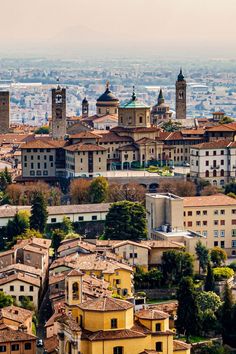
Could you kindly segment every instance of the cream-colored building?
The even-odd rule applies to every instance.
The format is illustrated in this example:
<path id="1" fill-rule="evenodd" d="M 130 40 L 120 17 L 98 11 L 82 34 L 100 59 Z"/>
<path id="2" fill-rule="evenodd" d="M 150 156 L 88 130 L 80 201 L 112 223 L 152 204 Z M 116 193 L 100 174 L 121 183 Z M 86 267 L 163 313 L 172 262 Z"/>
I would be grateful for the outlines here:
<path id="1" fill-rule="evenodd" d="M 212 185 L 222 187 L 227 183 L 235 180 L 236 176 L 236 142 L 223 139 L 225 140 L 214 140 L 209 142 L 196 145 L 191 149 L 190 166 L 190 172 L 192 179 L 203 179 L 209 181 Z"/>

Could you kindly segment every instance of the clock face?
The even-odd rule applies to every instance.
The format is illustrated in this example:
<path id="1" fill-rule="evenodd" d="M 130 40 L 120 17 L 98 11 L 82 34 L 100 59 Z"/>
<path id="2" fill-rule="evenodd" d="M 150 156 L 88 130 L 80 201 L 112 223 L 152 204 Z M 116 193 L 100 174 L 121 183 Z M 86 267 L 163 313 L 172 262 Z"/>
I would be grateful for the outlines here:
<path id="1" fill-rule="evenodd" d="M 62 95 L 58 94 L 56 96 L 56 104 L 61 104 L 62 102 Z"/>

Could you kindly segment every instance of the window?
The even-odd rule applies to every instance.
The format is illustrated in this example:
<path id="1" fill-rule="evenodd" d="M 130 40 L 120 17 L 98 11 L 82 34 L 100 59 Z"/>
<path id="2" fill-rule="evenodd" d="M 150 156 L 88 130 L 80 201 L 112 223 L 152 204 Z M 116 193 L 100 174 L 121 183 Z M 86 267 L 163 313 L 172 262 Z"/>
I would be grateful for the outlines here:
<path id="1" fill-rule="evenodd" d="M 203 221 L 203 225 L 206 226 L 207 226 L 207 221 Z"/>
<path id="2" fill-rule="evenodd" d="M 12 284 L 10 287 L 10 291 L 14 291 L 14 286 Z"/>
<path id="3" fill-rule="evenodd" d="M 41 171 L 39 169 L 37 172 L 36 170 L 36 175 L 39 176 L 41 176 Z M 39 168 L 40 168 L 40 167 L 39 166 Z"/>
<path id="4" fill-rule="evenodd" d="M 29 288 L 30 292 L 33 292 L 34 290 L 34 288 L 31 284 Z"/>
<path id="5" fill-rule="evenodd" d="M 156 323 L 156 331 L 161 331 L 161 324 L 160 323 Z"/>
<path id="6" fill-rule="evenodd" d="M 207 215 L 207 210 L 203 210 L 203 215 Z"/>
<path id="7" fill-rule="evenodd" d="M 205 177 L 209 177 L 209 172 L 210 171 L 206 170 L 205 175 Z"/>
<path id="8" fill-rule="evenodd" d="M 220 225 L 225 225 L 225 220 L 220 220 Z"/>
<path id="9" fill-rule="evenodd" d="M 217 226 L 218 224 L 218 220 L 214 220 L 214 225 Z"/>
<path id="10" fill-rule="evenodd" d="M 130 253 L 130 258 L 137 258 L 137 253 Z"/>
<path id="11" fill-rule="evenodd" d="M 156 351 L 158 352 L 162 352 L 163 350 L 162 342 L 156 342 Z"/>
<path id="12" fill-rule="evenodd" d="M 209 156 L 209 151 L 206 151 L 205 155 L 208 156 Z"/>
<path id="13" fill-rule="evenodd" d="M 236 225 L 236 219 L 232 219 L 232 225 Z"/>
<path id="14" fill-rule="evenodd" d="M 111 328 L 113 329 L 117 328 L 117 319 L 111 319 Z"/>
<path id="15" fill-rule="evenodd" d="M 21 284 L 20 289 L 21 292 L 24 291 L 24 285 L 23 287 Z"/>
<path id="16" fill-rule="evenodd" d="M 221 165 L 224 165 L 224 160 L 221 160 Z"/>
<path id="17" fill-rule="evenodd" d="M 221 248 L 224 248 L 225 246 L 225 241 L 221 241 L 220 246 L 221 244 Z"/>
<path id="18" fill-rule="evenodd" d="M 95 215 L 93 215 L 92 218 L 92 220 L 97 220 L 97 216 Z"/>
<path id="19" fill-rule="evenodd" d="M 124 347 L 118 346 L 116 347 L 114 347 L 113 350 L 113 354 L 123 354 L 124 353 L 123 348 Z"/>
<path id="20" fill-rule="evenodd" d="M 25 343 L 25 350 L 31 350 L 31 343 Z"/>
<path id="21" fill-rule="evenodd" d="M 214 215 L 218 215 L 218 210 L 214 210 Z"/>
<path id="22" fill-rule="evenodd" d="M 233 240 L 232 243 L 232 248 L 236 248 L 236 240 Z"/>
<path id="23" fill-rule="evenodd" d="M 43 171 L 43 175 L 46 176 L 48 175 L 48 171 L 44 170 L 46 171 Z"/>
<path id="24" fill-rule="evenodd" d="M 0 348 L 0 352 L 6 352 L 6 346 L 5 345 L 1 345 Z"/>
<path id="25" fill-rule="evenodd" d="M 53 155 L 50 155 L 49 157 L 49 161 L 53 161 Z"/>
<path id="26" fill-rule="evenodd" d="M 232 209 L 232 214 L 236 214 L 236 209 Z"/>
<path id="27" fill-rule="evenodd" d="M 54 223 L 58 220 L 56 218 L 51 218 L 51 223 Z"/>
<path id="28" fill-rule="evenodd" d="M 206 167 L 207 166 L 209 166 L 209 161 L 207 159 L 205 162 Z"/>
<path id="29" fill-rule="evenodd" d="M 215 151 L 213 151 L 213 155 L 216 156 L 217 152 Z"/>
<path id="30" fill-rule="evenodd" d="M 84 217 L 83 216 L 79 216 L 78 219 L 78 221 L 84 221 Z"/>
<path id="31" fill-rule="evenodd" d="M 201 221 L 196 221 L 196 226 L 201 226 Z"/>
<path id="32" fill-rule="evenodd" d="M 218 237 L 218 230 L 214 230 L 214 237 Z"/>
<path id="33" fill-rule="evenodd" d="M 192 227 L 192 222 L 188 222 L 188 227 Z"/>
<path id="34" fill-rule="evenodd" d="M 188 216 L 192 216 L 192 211 L 188 211 Z"/>
<path id="35" fill-rule="evenodd" d="M 221 237 L 225 237 L 225 230 L 220 230 L 220 235 Z"/>
<path id="36" fill-rule="evenodd" d="M 11 351 L 19 351 L 19 344 L 12 344 L 11 347 Z"/>
<path id="37" fill-rule="evenodd" d="M 196 215 L 201 215 L 201 211 L 196 211 Z"/>
<path id="38" fill-rule="evenodd" d="M 218 241 L 214 241 L 214 247 L 217 247 L 218 245 Z"/>
<path id="39" fill-rule="evenodd" d="M 207 237 L 207 231 L 204 231 L 202 232 L 203 236 Z"/>
<path id="40" fill-rule="evenodd" d="M 236 229 L 232 229 L 232 237 L 236 237 Z"/>
<path id="41" fill-rule="evenodd" d="M 220 214 L 223 215 L 225 215 L 225 210 L 220 210 Z"/>

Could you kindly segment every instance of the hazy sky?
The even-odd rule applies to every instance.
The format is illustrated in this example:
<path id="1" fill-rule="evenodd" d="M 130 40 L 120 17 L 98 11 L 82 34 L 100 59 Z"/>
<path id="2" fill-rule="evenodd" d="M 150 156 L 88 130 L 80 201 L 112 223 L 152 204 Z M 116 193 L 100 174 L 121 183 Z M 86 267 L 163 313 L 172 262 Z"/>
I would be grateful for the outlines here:
<path id="1" fill-rule="evenodd" d="M 121 52 L 125 55 L 152 53 L 162 57 L 166 55 L 187 56 L 236 57 L 236 27 L 235 23 L 236 9 L 236 0 L 100 0 L 11 0 L 5 1 L 1 0 L 0 43 L 0 54 L 9 55 L 13 53 L 26 54 L 59 54 L 70 57 L 81 54 L 108 54 Z"/>

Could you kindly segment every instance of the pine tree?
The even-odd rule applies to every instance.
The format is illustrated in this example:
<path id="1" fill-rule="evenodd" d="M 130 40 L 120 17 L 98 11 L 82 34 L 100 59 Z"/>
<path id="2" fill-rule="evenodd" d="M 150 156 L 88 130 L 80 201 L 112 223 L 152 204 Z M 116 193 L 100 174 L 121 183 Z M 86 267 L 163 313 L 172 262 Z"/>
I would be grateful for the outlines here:
<path id="1" fill-rule="evenodd" d="M 42 233 L 44 232 L 46 226 L 48 214 L 47 209 L 47 205 L 43 195 L 41 192 L 36 192 L 33 198 L 30 220 L 30 228 L 34 229 Z"/>
<path id="2" fill-rule="evenodd" d="M 177 293 L 178 306 L 177 315 L 176 327 L 179 333 L 184 334 L 188 337 L 191 335 L 195 335 L 199 333 L 200 327 L 199 322 L 200 324 L 199 308 L 197 302 L 196 295 L 194 287 L 192 278 L 186 277 L 181 280 Z"/>
<path id="3" fill-rule="evenodd" d="M 214 291 L 215 289 L 215 282 L 213 270 L 210 262 L 208 262 L 207 269 L 207 274 L 204 287 L 205 291 Z"/>

